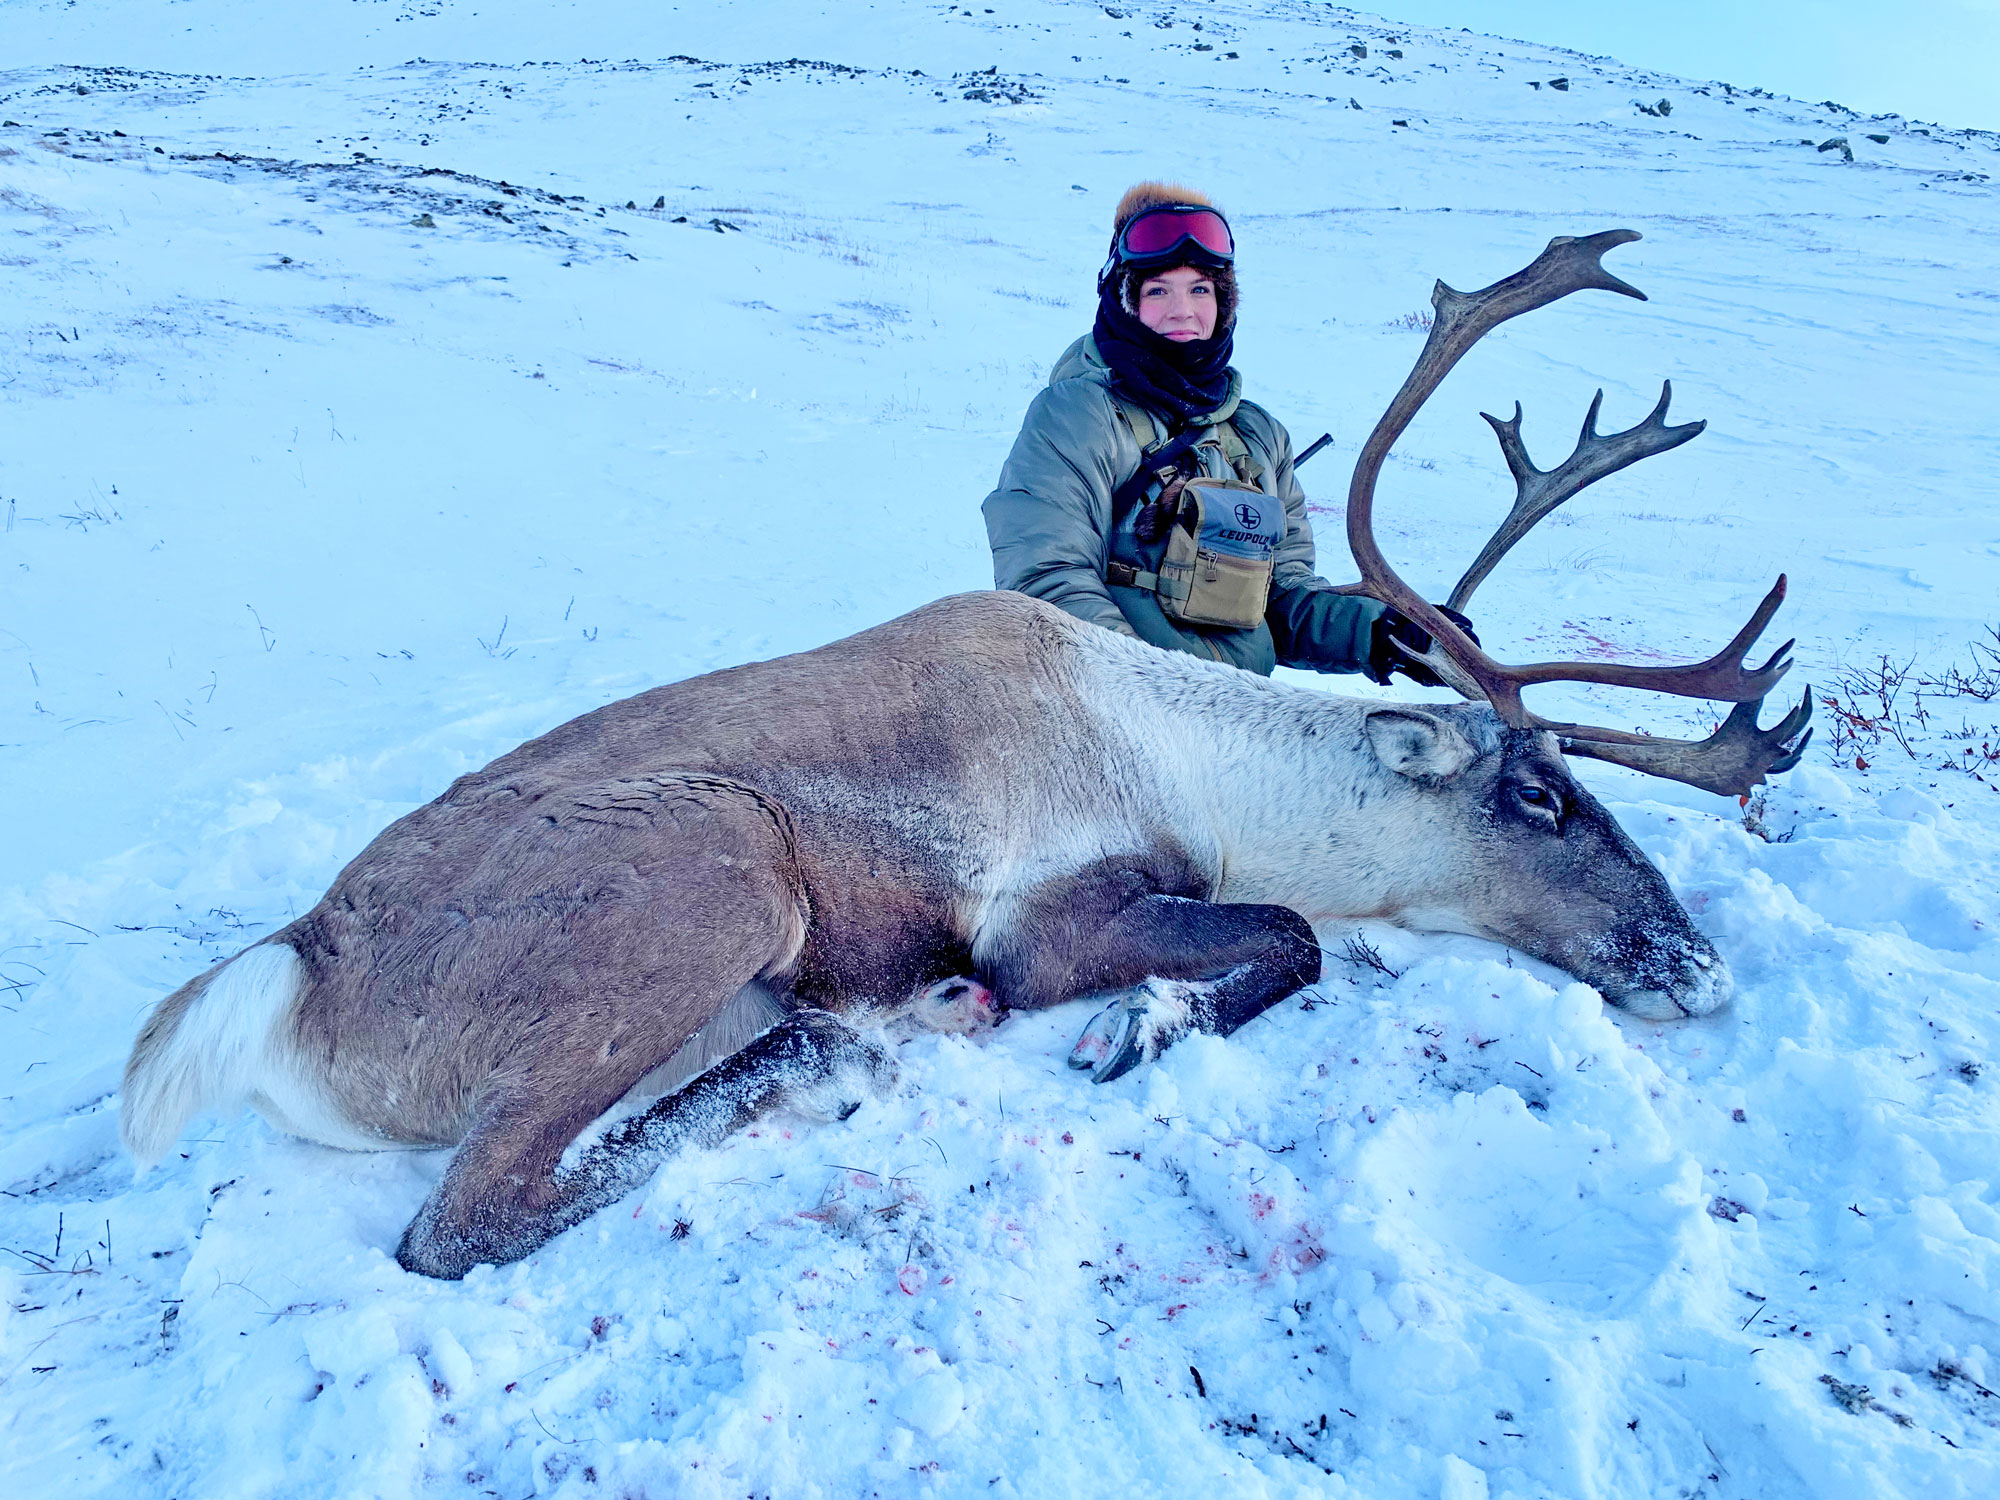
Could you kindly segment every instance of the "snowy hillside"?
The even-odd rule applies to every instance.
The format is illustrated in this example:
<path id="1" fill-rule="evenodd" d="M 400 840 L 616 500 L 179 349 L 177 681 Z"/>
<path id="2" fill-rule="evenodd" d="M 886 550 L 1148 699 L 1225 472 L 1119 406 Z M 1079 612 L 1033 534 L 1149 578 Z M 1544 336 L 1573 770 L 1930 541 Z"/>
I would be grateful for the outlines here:
<path id="1" fill-rule="evenodd" d="M 2000 681 L 1973 647 L 2000 618 L 2000 140 L 1298 2 L 624 5 L 493 0 L 0 0 L 0 1429 L 5 1493 L 166 1497 L 902 1495 L 1971 1497 L 2000 1493 Z M 1433 277 L 1470 289 L 1523 266 L 1553 234 L 1638 228 L 1615 265 L 1651 302 L 1582 295 L 1505 328 L 1467 359 L 1403 442 L 1382 488 L 1383 539 L 1406 577 L 1443 591 L 1512 494 L 1480 411 L 1523 401 L 1530 452 L 1552 465 L 1599 385 L 1609 427 L 1636 422 L 1666 379 L 1704 437 L 1591 491 L 1525 543 L 1481 594 L 1479 626 L 1503 654 L 1706 655 L 1784 570 L 1803 686 L 1833 697 L 1806 763 L 1752 809 L 1603 767 L 1581 767 L 1735 967 L 1734 1006 L 1678 1027 L 1633 1021 L 1560 975 L 1473 940 L 1370 931 L 1383 970 L 1342 959 L 1353 930 L 1329 931 L 1323 984 L 1225 1041 L 1200 1039 L 1101 1089 L 1061 1065 L 1088 1006 L 1014 1020 L 984 1040 L 908 1040 L 899 1091 L 834 1127 L 785 1122 L 666 1166 L 647 1188 L 519 1264 L 443 1285 L 401 1273 L 391 1252 L 445 1157 L 305 1147 L 249 1116 L 207 1120 L 138 1183 L 117 1144 L 118 1070 L 152 1001 L 307 907 L 376 830 L 527 737 L 648 685 L 820 643 L 991 578 L 978 505 L 1048 364 L 1088 323 L 1112 203 L 1147 174 L 1207 185 L 1239 230 L 1248 388 L 1304 441 L 1321 432 L 1322 571 L 1346 579 L 1337 500 L 1359 443 L 1416 355 Z M 1684 732 L 1688 707 L 1575 688 L 1546 705 Z"/>

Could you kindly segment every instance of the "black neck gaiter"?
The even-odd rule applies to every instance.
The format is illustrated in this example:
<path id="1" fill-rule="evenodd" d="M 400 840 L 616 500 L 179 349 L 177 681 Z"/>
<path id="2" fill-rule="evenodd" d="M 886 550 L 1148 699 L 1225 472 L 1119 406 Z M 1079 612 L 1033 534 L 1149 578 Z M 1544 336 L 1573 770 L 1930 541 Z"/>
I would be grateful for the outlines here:
<path id="1" fill-rule="evenodd" d="M 1207 340 L 1177 342 L 1151 330 L 1121 305 L 1118 295 L 1119 276 L 1112 275 L 1100 289 L 1099 307 L 1093 332 L 1097 350 L 1111 370 L 1115 384 L 1135 400 L 1166 417 L 1176 430 L 1207 417 L 1222 407 L 1230 394 L 1233 327 Z"/>

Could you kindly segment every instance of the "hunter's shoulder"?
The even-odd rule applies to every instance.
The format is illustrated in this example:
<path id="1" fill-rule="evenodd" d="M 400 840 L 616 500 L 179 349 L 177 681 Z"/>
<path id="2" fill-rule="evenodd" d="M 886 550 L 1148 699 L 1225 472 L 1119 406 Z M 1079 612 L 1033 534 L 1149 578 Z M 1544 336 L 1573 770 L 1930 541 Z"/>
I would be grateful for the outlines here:
<path id="1" fill-rule="evenodd" d="M 1047 383 L 1050 388 L 1078 381 L 1093 382 L 1100 385 L 1108 384 L 1109 368 L 1098 350 L 1094 333 L 1087 332 L 1071 342 L 1051 365 Z"/>
<path id="2" fill-rule="evenodd" d="M 1239 401 L 1232 419 L 1238 430 L 1248 442 L 1258 443 L 1271 453 L 1289 453 L 1292 447 L 1288 429 L 1262 406 L 1251 400 L 1244 399 Z"/>
<path id="3" fill-rule="evenodd" d="M 1026 425 L 1095 433 L 1115 431 L 1118 419 L 1117 400 L 1103 371 L 1086 368 L 1075 373 L 1055 377 L 1030 401 Z"/>

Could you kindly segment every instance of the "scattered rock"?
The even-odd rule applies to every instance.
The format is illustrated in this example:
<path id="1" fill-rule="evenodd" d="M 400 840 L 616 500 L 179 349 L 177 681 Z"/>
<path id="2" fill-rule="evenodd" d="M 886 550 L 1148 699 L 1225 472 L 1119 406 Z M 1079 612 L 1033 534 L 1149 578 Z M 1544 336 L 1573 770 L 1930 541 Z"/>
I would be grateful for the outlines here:
<path id="1" fill-rule="evenodd" d="M 1844 161 L 1853 162 L 1853 154 L 1847 138 L 1843 136 L 1836 136 L 1819 143 L 1816 149 L 1822 153 L 1838 150 L 1841 154 Z"/>
<path id="2" fill-rule="evenodd" d="M 1356 43 L 1349 46 L 1350 55 L 1357 59 L 1366 59 L 1369 55 L 1367 47 L 1363 44 Z"/>
<path id="3" fill-rule="evenodd" d="M 1650 116 L 1664 118 L 1672 114 L 1672 104 L 1670 100 L 1664 97 L 1657 100 L 1654 104 L 1650 105 L 1635 101 L 1635 107 L 1640 113 Z"/>
<path id="4" fill-rule="evenodd" d="M 1557 91 L 1567 92 L 1570 86 L 1570 82 L 1565 76 L 1547 81 L 1547 86 Z"/>
<path id="5" fill-rule="evenodd" d="M 1877 144 L 1888 144 L 1890 140 L 1889 136 L 1885 134 L 1876 134 L 1870 133 L 1865 138 Z"/>
<path id="6" fill-rule="evenodd" d="M 663 210 L 666 206 L 664 196 L 660 194 L 652 206 L 655 211 Z"/>
<path id="7" fill-rule="evenodd" d="M 431 228 L 438 227 L 430 213 L 424 211 L 409 221 L 410 227 Z"/>
<path id="8" fill-rule="evenodd" d="M 954 81 L 960 85 L 970 85 L 963 88 L 962 97 L 966 101 L 1013 105 L 1040 100 L 1042 96 L 1021 80 L 1011 80 L 1000 76 L 996 66 L 960 76 Z"/>

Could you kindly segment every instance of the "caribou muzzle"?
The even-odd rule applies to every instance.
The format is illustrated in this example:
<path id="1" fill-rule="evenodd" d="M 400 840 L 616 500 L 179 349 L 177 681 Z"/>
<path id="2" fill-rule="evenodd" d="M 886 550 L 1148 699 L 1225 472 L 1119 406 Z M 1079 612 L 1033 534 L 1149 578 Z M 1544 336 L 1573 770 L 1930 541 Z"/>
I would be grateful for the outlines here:
<path id="1" fill-rule="evenodd" d="M 1602 973 L 1592 981 L 1610 1002 L 1643 1019 L 1673 1020 L 1707 1015 L 1727 1003 L 1734 989 L 1729 968 L 1707 939 L 1682 918 L 1678 923 L 1650 918 L 1616 928 L 1600 945 Z M 1599 966 L 1586 960 L 1574 968 L 1586 974 Z"/>

